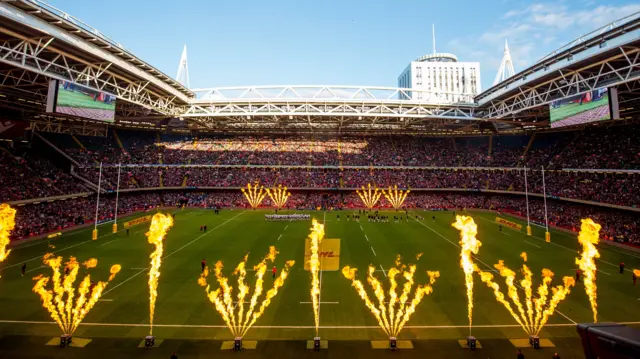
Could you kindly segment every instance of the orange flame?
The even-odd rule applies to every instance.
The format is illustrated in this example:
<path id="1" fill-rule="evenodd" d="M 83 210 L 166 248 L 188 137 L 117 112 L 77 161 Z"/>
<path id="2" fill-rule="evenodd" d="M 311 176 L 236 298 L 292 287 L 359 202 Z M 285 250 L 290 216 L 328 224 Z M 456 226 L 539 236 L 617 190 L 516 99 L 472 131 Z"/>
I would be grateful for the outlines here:
<path id="1" fill-rule="evenodd" d="M 601 226 L 589 218 L 585 219 L 582 219 L 581 229 L 577 239 L 582 246 L 583 250 L 580 258 L 576 258 L 575 263 L 578 265 L 584 276 L 584 286 L 590 302 L 593 313 L 594 322 L 597 322 L 597 297 L 596 274 L 597 267 L 594 259 L 601 257 L 595 245 L 599 240 L 599 233 Z"/>
<path id="2" fill-rule="evenodd" d="M 309 260 L 309 266 L 312 279 L 311 296 L 313 307 L 316 332 L 316 336 L 318 335 L 319 327 L 319 312 L 320 288 L 319 273 L 321 269 L 320 267 L 319 248 L 324 236 L 324 225 L 319 223 L 316 219 L 313 219 L 311 232 L 309 236 L 311 243 L 310 249 L 311 253 Z"/>
<path id="3" fill-rule="evenodd" d="M 15 225 L 15 218 L 16 210 L 12 208 L 7 204 L 0 204 L 0 262 L 4 261 L 12 250 L 7 250 L 7 246 L 9 245 L 10 241 L 10 232 L 14 229 Z"/>
<path id="4" fill-rule="evenodd" d="M 425 296 L 433 292 L 432 286 L 439 276 L 439 272 L 435 271 L 426 271 L 431 281 L 427 284 L 423 285 L 418 285 L 414 291 L 413 298 L 409 300 L 410 294 L 414 284 L 414 277 L 416 270 L 416 265 L 409 265 L 406 271 L 407 266 L 401 264 L 398 258 L 395 268 L 391 268 L 388 273 L 389 286 L 390 286 L 388 297 L 389 302 L 387 307 L 386 302 L 387 296 L 380 282 L 374 275 L 375 271 L 375 267 L 369 266 L 368 270 L 367 281 L 373 291 L 378 303 L 377 305 L 371 300 L 363 284 L 360 280 L 356 279 L 357 269 L 346 266 L 342 269 L 343 276 L 351 281 L 353 286 L 368 308 L 377 320 L 379 325 L 388 336 L 395 337 L 399 334 L 414 312 L 417 306 Z M 405 280 L 399 297 L 396 291 L 398 284 L 395 277 L 400 274 Z"/>
<path id="5" fill-rule="evenodd" d="M 150 328 L 150 335 L 152 335 L 155 306 L 157 295 L 158 282 L 160 274 L 160 268 L 162 260 L 163 248 L 163 240 L 169 229 L 173 224 L 173 219 L 171 215 L 165 215 L 161 213 L 156 213 L 152 218 L 149 231 L 145 234 L 148 238 L 148 242 L 154 245 L 155 249 L 150 256 L 151 261 L 150 266 L 148 284 L 149 288 Z"/>
<path id="6" fill-rule="evenodd" d="M 398 186 L 394 184 L 393 190 L 390 185 L 387 191 L 382 190 L 382 193 L 390 204 L 392 205 L 395 210 L 401 208 L 411 190 L 398 190 Z"/>
<path id="7" fill-rule="evenodd" d="M 244 195 L 252 208 L 257 208 L 261 203 L 264 199 L 268 192 L 269 191 L 264 191 L 264 187 L 259 185 L 256 181 L 256 183 L 253 187 L 250 182 L 247 185 L 247 191 L 243 187 L 241 190 Z"/>
<path id="8" fill-rule="evenodd" d="M 61 274 L 62 257 L 55 257 L 50 253 L 44 256 L 43 260 L 44 264 L 52 269 L 53 273 L 51 277 L 40 275 L 34 278 L 36 282 L 32 290 L 40 295 L 43 307 L 48 310 L 52 318 L 59 326 L 64 334 L 72 334 L 77 328 L 86 315 L 99 299 L 108 283 L 120 269 L 119 265 L 112 266 L 110 270 L 112 274 L 108 281 L 93 283 L 88 273 L 80 283 L 77 290 L 74 286 L 78 273 L 80 265 L 75 258 L 71 257 L 69 261 L 65 263 L 68 269 L 66 274 Z M 53 288 L 46 288 L 50 282 Z"/>
<path id="9" fill-rule="evenodd" d="M 228 279 L 222 275 L 223 264 L 220 260 L 215 264 L 214 271 L 219 288 L 212 292 L 207 282 L 207 278 L 210 272 L 206 267 L 197 282 L 202 286 L 206 286 L 205 293 L 235 337 L 243 337 L 263 313 L 284 283 L 295 261 L 286 261 L 283 269 L 274 282 L 274 286 L 267 292 L 259 307 L 255 310 L 259 298 L 263 292 L 263 278 L 267 268 L 267 261 L 273 262 L 277 254 L 275 247 L 271 245 L 269 253 L 259 264 L 253 267 L 256 272 L 256 280 L 254 292 L 251 298 L 248 310 L 244 314 L 244 300 L 250 291 L 249 285 L 245 283 L 247 254 L 232 273 L 238 277 L 238 293 L 236 297 L 238 301 L 234 306 L 232 294 L 233 289 L 228 283 Z"/>
<path id="10" fill-rule="evenodd" d="M 271 189 L 265 188 L 267 193 L 274 205 L 278 208 L 283 208 L 286 203 L 291 195 L 287 190 L 286 186 L 279 185 Z"/>
<path id="11" fill-rule="evenodd" d="M 460 239 L 461 253 L 461 258 L 460 263 L 464 273 L 465 273 L 465 280 L 468 304 L 468 310 L 469 328 L 471 331 L 473 307 L 473 289 L 474 285 L 473 278 L 473 273 L 478 270 L 477 266 L 472 259 L 472 254 L 477 254 L 482 244 L 476 237 L 477 235 L 477 226 L 472 218 L 468 216 L 464 216 L 456 215 L 456 221 L 451 225 L 460 231 L 461 241 Z"/>
<path id="12" fill-rule="evenodd" d="M 373 208 L 379 200 L 382 194 L 376 186 L 372 187 L 370 183 L 368 183 L 366 190 L 364 186 L 361 187 L 362 191 L 358 190 L 356 192 L 362 201 L 365 206 L 369 209 Z"/>
<path id="13" fill-rule="evenodd" d="M 552 288 L 553 295 L 549 301 L 547 300 L 549 291 L 549 287 L 553 278 L 554 273 L 547 269 L 542 270 L 543 280 L 538 289 L 539 298 L 535 299 L 533 296 L 532 281 L 532 271 L 524 264 L 521 271 L 524 277 L 520 282 L 521 287 L 525 294 L 525 306 L 521 303 L 515 283 L 515 272 L 509 269 L 501 259 L 495 266 L 499 271 L 501 276 L 505 278 L 509 297 L 516 308 L 518 313 L 513 309 L 510 302 L 505 299 L 505 295 L 501 292 L 498 284 L 493 281 L 494 277 L 492 273 L 479 271 L 482 280 L 488 287 L 492 289 L 498 302 L 502 304 L 516 321 L 525 331 L 528 335 L 538 335 L 550 316 L 554 313 L 556 308 L 560 301 L 564 300 L 569 293 L 571 288 L 576 284 L 572 277 L 563 277 L 563 284 Z"/>
<path id="14" fill-rule="evenodd" d="M 97 266 L 98 262 L 96 258 L 90 258 L 90 259 L 84 262 L 83 261 L 83 266 L 85 266 L 85 268 L 90 269 L 88 268 L 93 268 Z"/>

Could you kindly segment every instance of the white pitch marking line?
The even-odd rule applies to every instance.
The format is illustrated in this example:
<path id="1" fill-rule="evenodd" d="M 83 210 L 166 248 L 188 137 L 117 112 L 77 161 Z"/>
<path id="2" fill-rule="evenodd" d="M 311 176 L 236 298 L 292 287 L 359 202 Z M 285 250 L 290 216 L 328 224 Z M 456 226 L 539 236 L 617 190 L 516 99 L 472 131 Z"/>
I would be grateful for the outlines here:
<path id="1" fill-rule="evenodd" d="M 282 236 L 282 235 L 281 233 L 277 240 L 278 242 Z"/>
<path id="2" fill-rule="evenodd" d="M 366 234 L 365 233 L 365 238 L 369 243 L 369 240 Z"/>
<path id="3" fill-rule="evenodd" d="M 215 227 L 212 230 L 208 231 L 189 242 L 162 258 L 164 260 L 191 244 L 210 233 L 214 231 L 225 224 L 234 219 L 245 213 L 247 211 L 244 211 L 229 219 Z M 105 291 L 102 295 L 105 295 L 132 279 L 136 277 L 148 269 L 148 267 L 143 269 L 131 276 L 125 280 Z"/>
<path id="4" fill-rule="evenodd" d="M 534 246 L 538 248 L 542 248 L 541 247 L 533 243 L 529 242 L 525 240 L 524 242 L 530 245 Z"/>
<path id="5" fill-rule="evenodd" d="M 133 324 L 129 323 L 88 323 L 80 323 L 80 326 L 126 327 L 143 327 L 148 328 L 150 324 L 137 323 Z M 227 328 L 227 325 L 195 325 L 173 324 L 158 324 L 154 323 L 154 327 L 177 328 Z M 448 325 L 440 326 L 436 325 L 426 326 L 406 326 L 403 328 L 414 329 L 445 329 L 468 328 L 468 324 L 464 325 Z M 315 329 L 315 326 L 280 326 L 256 325 L 251 328 L 266 329 Z M 1 324 L 34 324 L 57 325 L 57 322 L 36 321 L 0 320 Z M 319 329 L 379 329 L 379 326 L 320 326 Z M 496 325 L 473 325 L 477 328 L 521 328 L 520 324 L 506 324 L 502 325 L 498 324 Z M 559 324 L 545 324 L 545 327 L 575 327 L 575 324 L 567 323 Z M 625 325 L 640 325 L 640 320 L 633 322 L 621 322 L 617 324 Z"/>
<path id="6" fill-rule="evenodd" d="M 382 271 L 385 276 L 386 277 L 387 277 L 387 273 L 386 272 L 382 266 L 381 264 L 380 267 Z"/>
<path id="7" fill-rule="evenodd" d="M 333 302 L 319 302 L 319 304 L 339 304 L 339 302 L 337 301 Z M 314 302 L 307 302 L 304 301 L 300 302 L 300 304 L 311 304 Z"/>
<path id="8" fill-rule="evenodd" d="M 33 269 L 27 271 L 24 273 L 29 273 L 46 267 L 42 266 L 38 266 L 40 267 L 37 267 Z"/>
<path id="9" fill-rule="evenodd" d="M 285 231 L 288 227 L 288 224 L 287 224 L 284 229 Z"/>
<path id="10" fill-rule="evenodd" d="M 611 274 L 599 269 L 596 269 L 597 271 L 602 273 L 606 275 L 611 275 Z"/>
<path id="11" fill-rule="evenodd" d="M 360 224 L 360 229 L 364 232 L 363 228 Z"/>
<path id="12" fill-rule="evenodd" d="M 374 256 L 377 256 L 376 252 L 374 251 L 373 247 L 370 247 L 372 252 L 373 252 Z"/>
<path id="13" fill-rule="evenodd" d="M 114 300 L 112 299 L 99 299 L 99 301 L 113 302 L 112 301 Z"/>
<path id="14" fill-rule="evenodd" d="M 115 239 L 108 241 L 100 245 L 100 247 L 101 247 L 114 242 L 117 240 Z"/>
<path id="15" fill-rule="evenodd" d="M 451 241 L 447 238 L 441 234 L 425 224 L 421 222 L 418 222 L 431 231 L 447 241 L 458 248 L 460 248 L 460 246 L 456 243 Z M 473 255 L 472 258 L 473 258 L 482 264 L 486 267 L 495 272 L 497 272 L 497 271 Z M 556 311 L 556 312 L 571 322 L 572 322 L 574 325 L 578 323 L 576 322 L 561 312 L 557 310 Z M 522 287 L 518 286 L 519 287 L 522 289 Z"/>

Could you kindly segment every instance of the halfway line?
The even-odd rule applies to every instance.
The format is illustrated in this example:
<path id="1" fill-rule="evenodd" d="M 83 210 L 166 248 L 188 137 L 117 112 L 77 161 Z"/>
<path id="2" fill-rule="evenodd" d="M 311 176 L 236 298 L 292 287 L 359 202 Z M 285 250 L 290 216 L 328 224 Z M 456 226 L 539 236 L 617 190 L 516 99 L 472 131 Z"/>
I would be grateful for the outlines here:
<path id="1" fill-rule="evenodd" d="M 319 304 L 339 304 L 339 302 L 335 301 L 337 302 L 319 302 Z M 311 304 L 314 302 L 300 302 L 300 304 Z M 315 326 L 314 327 L 315 329 Z"/>

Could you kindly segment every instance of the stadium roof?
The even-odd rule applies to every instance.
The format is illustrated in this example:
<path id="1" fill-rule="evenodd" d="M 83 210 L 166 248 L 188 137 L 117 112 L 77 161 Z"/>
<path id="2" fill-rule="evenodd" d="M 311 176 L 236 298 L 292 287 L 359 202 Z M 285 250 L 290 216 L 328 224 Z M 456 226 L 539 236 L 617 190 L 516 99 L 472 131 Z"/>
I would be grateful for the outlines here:
<path id="1" fill-rule="evenodd" d="M 621 111 L 627 117 L 637 115 L 640 95 L 640 13 L 634 14 L 584 36 L 546 56 L 539 62 L 478 95 L 457 103 L 447 101 L 448 94 L 401 88 L 345 86 L 271 86 L 197 89 L 191 90 L 134 55 L 117 42 L 76 18 L 39 0 L 0 1 L 0 106 L 4 118 L 31 119 L 36 129 L 47 130 L 67 128 L 91 129 L 92 133 L 102 133 L 107 124 L 58 114 L 46 114 L 45 108 L 49 79 L 72 81 L 118 96 L 115 126 L 184 131 L 299 131 L 446 134 L 472 134 L 489 131 L 494 132 L 518 131 L 548 127 L 549 111 L 547 104 L 559 98 L 590 91 L 597 87 L 616 85 L 620 88 Z M 444 58 L 454 61 L 448 54 L 431 54 L 423 61 Z"/>

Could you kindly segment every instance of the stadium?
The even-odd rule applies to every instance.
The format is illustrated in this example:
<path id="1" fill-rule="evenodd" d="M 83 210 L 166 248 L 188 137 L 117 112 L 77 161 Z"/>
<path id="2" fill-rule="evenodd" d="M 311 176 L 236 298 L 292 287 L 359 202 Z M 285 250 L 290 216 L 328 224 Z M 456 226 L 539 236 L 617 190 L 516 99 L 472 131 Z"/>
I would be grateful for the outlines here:
<path id="1" fill-rule="evenodd" d="M 479 65 L 436 50 L 412 62 L 398 79 L 398 87 L 302 85 L 190 88 L 185 47 L 178 76 L 172 78 L 78 18 L 41 1 L 0 1 L 0 333 L 0 358 L 92 358 L 301 357 L 348 357 L 511 358 L 519 350 L 528 358 L 596 358 L 640 358 L 640 287 L 635 284 L 640 272 L 640 89 L 640 13 L 634 13 L 576 39 L 516 73 L 507 47 L 495 84 L 480 92 Z M 599 330 L 612 347 L 592 345 L 589 330 Z"/>

